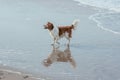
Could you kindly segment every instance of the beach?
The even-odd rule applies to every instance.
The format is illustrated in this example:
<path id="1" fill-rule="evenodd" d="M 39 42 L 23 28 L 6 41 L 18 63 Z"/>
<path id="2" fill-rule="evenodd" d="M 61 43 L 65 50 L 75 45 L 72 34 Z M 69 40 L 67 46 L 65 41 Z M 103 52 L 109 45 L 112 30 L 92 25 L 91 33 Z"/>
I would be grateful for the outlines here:
<path id="1" fill-rule="evenodd" d="M 23 71 L 13 68 L 6 66 L 0 65 L 0 80 L 44 80 L 48 79 L 42 76 L 41 77 L 39 76 L 40 77 L 34 76 L 30 73 Z"/>
<path id="2" fill-rule="evenodd" d="M 113 10 L 113 12 L 105 13 L 109 10 L 93 6 L 78 3 L 79 0 L 74 1 L 72 0 L 59 0 L 61 1 L 55 0 L 14 0 L 10 1 L 6 0 L 0 0 L 0 57 L 0 80 L 120 80 L 120 62 L 119 64 L 120 56 L 120 42 L 119 21 L 119 12 L 115 13 Z M 48 31 L 44 29 L 44 25 L 48 22 L 53 22 L 54 26 L 67 25 L 71 25 L 75 19 L 79 19 L 80 21 L 77 27 L 73 32 L 71 42 L 69 48 L 65 45 L 67 40 L 63 39 L 59 40 L 60 44 L 59 48 L 55 49 L 56 50 L 54 53 L 54 48 L 55 47 L 51 46 L 52 40 L 50 36 Z M 69 57 L 69 60 L 65 59 L 54 62 L 48 66 L 48 64 L 44 64 L 44 61 L 50 56 L 51 58 L 54 54 L 55 56 L 60 55 L 65 57 L 65 56 Z"/>

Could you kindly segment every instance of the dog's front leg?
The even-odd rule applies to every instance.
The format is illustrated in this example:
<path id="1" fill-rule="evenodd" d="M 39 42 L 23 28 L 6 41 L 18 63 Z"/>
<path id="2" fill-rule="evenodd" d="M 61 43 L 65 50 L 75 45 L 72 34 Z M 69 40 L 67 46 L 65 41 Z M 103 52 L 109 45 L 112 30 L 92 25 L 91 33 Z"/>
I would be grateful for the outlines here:
<path id="1" fill-rule="evenodd" d="M 58 42 L 59 38 L 57 36 L 55 42 L 56 43 L 59 45 L 61 44 Z"/>
<path id="2" fill-rule="evenodd" d="M 54 38 L 53 41 L 54 41 L 52 45 L 53 45 L 57 44 L 55 43 L 60 44 L 58 41 L 58 38 Z"/>
<path id="3" fill-rule="evenodd" d="M 54 46 L 56 42 L 54 37 L 53 39 L 53 43 L 50 45 Z"/>
<path id="4" fill-rule="evenodd" d="M 58 42 L 59 38 L 56 38 L 56 43 L 59 44 L 61 43 Z"/>
<path id="5" fill-rule="evenodd" d="M 55 46 L 56 42 L 56 38 L 54 38 L 54 43 L 53 43 Z"/>

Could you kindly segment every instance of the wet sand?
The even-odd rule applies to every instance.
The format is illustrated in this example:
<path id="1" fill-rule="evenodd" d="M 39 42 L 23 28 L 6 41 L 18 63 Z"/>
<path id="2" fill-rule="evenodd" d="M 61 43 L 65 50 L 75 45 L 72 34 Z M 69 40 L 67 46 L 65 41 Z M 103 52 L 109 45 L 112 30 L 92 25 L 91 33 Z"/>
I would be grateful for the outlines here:
<path id="1" fill-rule="evenodd" d="M 0 80 L 43 80 L 46 78 L 44 77 L 45 78 L 34 76 L 32 74 L 24 72 L 25 71 L 19 71 L 21 70 L 11 68 L 7 66 L 4 66 L 0 65 Z"/>

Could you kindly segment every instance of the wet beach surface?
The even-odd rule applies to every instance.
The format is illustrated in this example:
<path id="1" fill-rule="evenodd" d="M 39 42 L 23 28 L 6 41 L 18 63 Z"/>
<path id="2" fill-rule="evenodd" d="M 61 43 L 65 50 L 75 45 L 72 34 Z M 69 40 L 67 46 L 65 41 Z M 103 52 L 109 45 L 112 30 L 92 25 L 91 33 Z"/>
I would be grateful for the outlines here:
<path id="1" fill-rule="evenodd" d="M 65 5 L 68 3 L 68 0 L 64 1 L 65 0 L 58 1 L 54 0 L 50 1 L 46 0 L 42 1 L 43 0 L 37 1 L 39 0 L 33 1 L 28 1 L 20 0 L 22 1 L 15 0 L 11 1 L 5 0 L 1 0 L 0 3 L 1 8 L 0 6 L 1 11 L 0 16 L 0 56 L 0 64 L 11 67 L 24 70 L 24 71 L 29 72 L 36 75 L 43 75 L 49 77 L 54 80 L 119 80 L 120 78 L 120 62 L 119 64 L 120 56 L 120 40 L 119 42 L 120 38 L 118 35 L 111 34 L 113 33 L 106 32 L 97 27 L 96 23 L 88 19 L 88 17 L 92 14 L 96 12 L 95 10 L 91 9 L 91 7 L 85 7 L 79 6 L 78 7 L 77 2 L 69 1 L 69 5 Z M 80 19 L 80 22 L 77 28 L 73 33 L 71 41 L 69 48 L 65 45 L 67 41 L 65 39 L 61 39 L 59 48 L 58 48 L 51 46 L 52 40 L 48 32 L 49 31 L 47 31 L 43 29 L 43 25 L 47 23 L 47 21 L 49 21 L 53 22 L 55 26 L 62 25 L 70 25 L 74 19 Z M 46 61 L 47 58 L 52 58 L 53 63 L 50 60 Z M 60 2 L 62 6 L 57 6 Z"/>

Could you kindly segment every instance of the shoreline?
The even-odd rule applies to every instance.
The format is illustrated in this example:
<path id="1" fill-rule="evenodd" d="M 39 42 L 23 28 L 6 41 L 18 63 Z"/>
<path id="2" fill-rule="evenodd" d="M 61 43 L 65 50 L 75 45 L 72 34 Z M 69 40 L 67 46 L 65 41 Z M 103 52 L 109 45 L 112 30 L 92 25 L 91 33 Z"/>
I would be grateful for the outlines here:
<path id="1" fill-rule="evenodd" d="M 0 80 L 4 79 L 7 80 L 52 80 L 50 78 L 42 76 L 42 75 L 39 76 L 29 72 L 18 69 L 12 68 L 8 66 L 6 66 L 0 65 Z"/>

